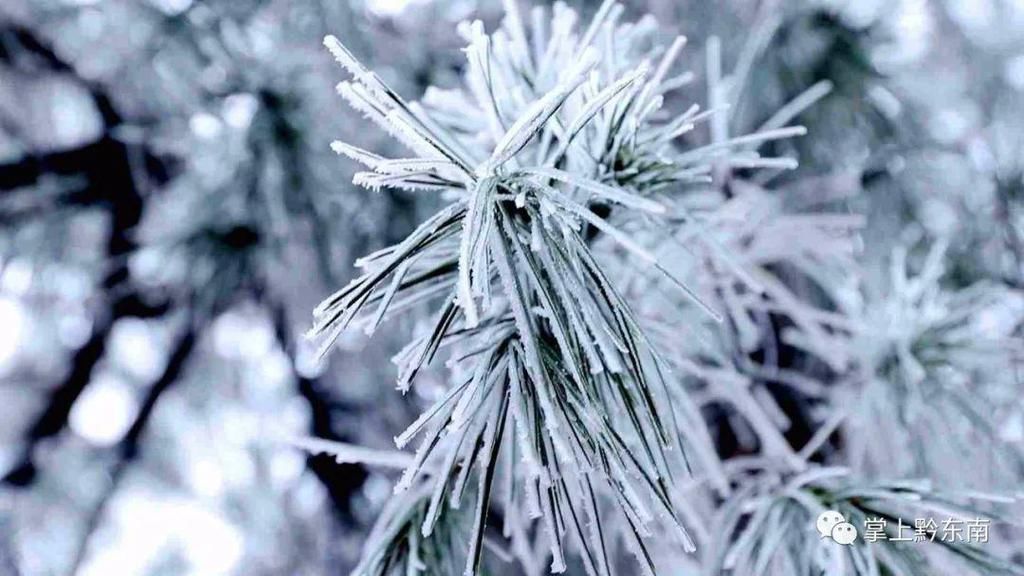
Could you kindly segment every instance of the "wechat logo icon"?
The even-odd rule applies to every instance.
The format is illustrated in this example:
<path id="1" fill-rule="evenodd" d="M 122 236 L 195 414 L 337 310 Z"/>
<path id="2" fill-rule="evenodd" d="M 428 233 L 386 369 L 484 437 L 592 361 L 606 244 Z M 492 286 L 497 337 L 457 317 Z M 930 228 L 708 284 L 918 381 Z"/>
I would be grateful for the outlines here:
<path id="1" fill-rule="evenodd" d="M 841 545 L 850 545 L 856 540 L 858 533 L 855 527 L 850 523 L 846 521 L 840 513 L 832 510 L 826 510 L 819 515 L 816 522 L 816 528 L 822 538 L 829 538 Z"/>

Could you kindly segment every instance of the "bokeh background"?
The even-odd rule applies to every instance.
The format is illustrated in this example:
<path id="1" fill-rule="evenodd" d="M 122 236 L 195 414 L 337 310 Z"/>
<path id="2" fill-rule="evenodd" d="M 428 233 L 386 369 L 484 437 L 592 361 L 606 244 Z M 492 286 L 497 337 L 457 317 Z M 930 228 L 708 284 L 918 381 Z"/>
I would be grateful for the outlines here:
<path id="1" fill-rule="evenodd" d="M 464 63 L 454 26 L 465 18 L 480 18 L 492 29 L 500 17 L 500 1 L 473 0 L 4 0 L 0 6 L 0 475 L 0 575 L 345 574 L 388 494 L 393 476 L 301 452 L 284 439 L 307 435 L 383 448 L 418 414 L 417 398 L 396 393 L 390 356 L 408 333 L 400 324 L 370 340 L 351 336 L 321 365 L 302 336 L 316 302 L 351 278 L 354 258 L 399 240 L 434 207 L 436 199 L 393 191 L 370 192 L 350 184 L 354 167 L 328 147 L 337 138 L 383 153 L 394 145 L 340 101 L 333 86 L 344 76 L 320 44 L 325 33 L 335 34 L 401 93 L 416 99 L 428 85 L 453 85 Z M 721 36 L 726 60 L 735 61 L 749 36 L 767 18 L 777 21 L 774 34 L 750 65 L 749 112 L 776 108 L 819 80 L 832 80 L 835 91 L 799 119 L 811 132 L 798 143 L 803 174 L 848 178 L 862 189 L 855 206 L 870 216 L 862 258 L 869 262 L 911 235 L 950 237 L 950 271 L 968 281 L 982 276 L 1021 288 L 1024 251 L 1024 5 L 1019 0 L 695 1 L 625 1 L 628 15 L 655 14 L 667 37 L 681 32 L 691 39 L 684 60 L 700 76 L 706 37 Z M 1009 439 L 1024 437 L 1024 419 L 1006 426 Z M 588 14 L 597 6 L 575 0 L 569 4 Z M 701 83 L 694 84 L 692 100 L 706 102 Z M 427 379 L 420 390 L 444 385 Z"/>

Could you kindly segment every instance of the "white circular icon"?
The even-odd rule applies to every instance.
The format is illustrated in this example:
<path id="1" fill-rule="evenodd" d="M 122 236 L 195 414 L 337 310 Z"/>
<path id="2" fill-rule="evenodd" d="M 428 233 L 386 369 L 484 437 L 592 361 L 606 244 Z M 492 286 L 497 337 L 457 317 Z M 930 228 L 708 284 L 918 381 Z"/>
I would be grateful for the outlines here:
<path id="1" fill-rule="evenodd" d="M 841 522 L 833 527 L 831 534 L 832 539 L 839 544 L 844 545 L 850 545 L 857 539 L 857 530 L 851 523 L 845 522 Z"/>
<path id="2" fill-rule="evenodd" d="M 819 515 L 816 522 L 816 528 L 822 538 L 827 538 L 832 537 L 832 531 L 835 526 L 845 522 L 845 520 L 841 514 L 833 510 L 826 510 Z"/>

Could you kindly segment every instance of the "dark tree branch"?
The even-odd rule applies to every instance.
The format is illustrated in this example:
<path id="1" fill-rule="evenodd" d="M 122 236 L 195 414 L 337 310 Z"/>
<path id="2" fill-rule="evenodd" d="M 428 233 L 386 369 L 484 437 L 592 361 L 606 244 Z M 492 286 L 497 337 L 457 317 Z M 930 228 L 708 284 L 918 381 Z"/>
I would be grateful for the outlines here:
<path id="1" fill-rule="evenodd" d="M 26 443 L 19 462 L 3 477 L 3 482 L 16 487 L 26 487 L 35 481 L 36 469 L 34 459 L 36 446 L 47 439 L 56 436 L 66 428 L 73 406 L 89 384 L 95 368 L 105 354 L 112 329 L 117 320 L 128 317 L 152 318 L 167 313 L 168 303 L 153 305 L 141 300 L 136 292 L 114 299 L 105 312 L 94 319 L 95 325 L 92 336 L 73 356 L 70 369 L 62 382 L 53 389 L 45 408 L 30 427 L 26 436 Z"/>
<path id="2" fill-rule="evenodd" d="M 130 282 L 127 258 L 137 247 L 132 232 L 142 217 L 143 199 L 136 186 L 129 158 L 129 151 L 123 143 L 105 138 L 90 151 L 94 161 L 86 165 L 92 189 L 107 197 L 111 218 L 110 230 L 106 248 L 107 261 L 110 266 L 102 283 L 104 296 L 100 311 L 94 319 L 95 328 L 90 339 L 73 357 L 70 370 L 65 378 L 52 392 L 46 408 L 29 430 L 26 447 L 20 464 L 5 476 L 4 481 L 17 487 L 31 484 L 35 476 L 33 453 L 36 445 L 41 441 L 56 435 L 65 428 L 73 405 L 90 382 L 94 369 L 106 351 L 107 342 L 114 324 L 120 319 L 127 317 L 154 317 L 167 311 L 166 305 L 152 305 Z"/>
<path id="3" fill-rule="evenodd" d="M 189 325 L 178 338 L 163 372 L 156 382 L 152 385 L 142 403 L 134 421 L 120 444 L 121 459 L 128 461 L 134 460 L 138 456 L 141 439 L 147 425 L 150 420 L 159 399 L 179 380 L 187 366 L 187 362 L 194 350 L 199 336 L 199 328 Z"/>
<path id="4" fill-rule="evenodd" d="M 134 461 L 139 457 L 141 440 L 154 412 L 158 402 L 163 396 L 180 378 L 186 368 L 199 336 L 201 327 L 194 325 L 190 315 L 182 332 L 177 339 L 164 369 L 160 376 L 150 387 L 129 429 L 116 447 L 115 455 L 116 461 L 111 471 L 109 483 L 87 518 L 85 529 L 77 546 L 68 572 L 69 576 L 73 576 L 78 573 L 87 555 L 89 543 L 102 521 L 110 502 L 120 487 L 127 472 Z"/>
<path id="5" fill-rule="evenodd" d="M 133 233 L 142 216 L 145 201 L 137 180 L 133 150 L 129 145 L 114 138 L 112 132 L 122 121 L 105 92 L 100 87 L 76 76 L 91 92 L 105 122 L 105 132 L 100 139 L 77 149 L 29 158 L 14 164 L 0 167 L 0 189 L 18 188 L 36 183 L 43 174 L 72 175 L 83 178 L 86 183 L 85 191 L 79 193 L 79 200 L 102 204 L 110 213 L 110 228 L 105 249 L 107 268 L 102 284 L 103 298 L 95 318 L 93 334 L 85 345 L 75 353 L 67 376 L 52 391 L 46 407 L 29 429 L 21 460 L 4 476 L 4 482 L 16 486 L 28 486 L 36 476 L 34 457 L 36 447 L 41 441 L 57 435 L 66 427 L 72 407 L 90 382 L 95 368 L 105 353 L 111 330 L 118 320 L 127 317 L 152 317 L 166 312 L 167 306 L 148 304 L 145 297 L 129 280 L 128 256 L 138 248 Z M 74 74 L 74 69 L 28 30 L 17 28 L 0 29 L 0 60 L 24 67 L 40 63 L 45 70 Z M 166 167 L 153 153 L 143 150 L 145 174 L 152 181 L 164 182 L 170 176 Z"/>
<path id="6" fill-rule="evenodd" d="M 319 380 L 302 375 L 294 366 L 295 343 L 292 330 L 287 318 L 287 313 L 283 305 L 275 303 L 269 306 L 273 319 L 275 333 L 278 343 L 289 357 L 298 391 L 311 408 L 310 432 L 313 437 L 336 441 L 351 441 L 343 435 L 337 433 L 333 426 L 333 410 L 335 406 L 324 391 Z M 334 512 L 339 519 L 349 524 L 353 520 L 351 504 L 352 495 L 360 489 L 369 475 L 364 466 L 357 464 L 339 464 L 329 455 L 320 454 L 307 456 L 307 466 L 325 487 L 331 500 Z"/>
<path id="7" fill-rule="evenodd" d="M 0 165 L 0 192 L 9 193 L 20 188 L 37 185 L 44 176 L 82 177 L 86 184 L 84 189 L 71 191 L 59 197 L 65 204 L 75 206 L 90 206 L 100 204 L 108 204 L 116 199 L 103 185 L 110 185 L 111 170 L 121 172 L 127 157 L 122 149 L 127 145 L 115 139 L 108 133 L 99 139 L 74 148 L 42 154 L 32 155 L 15 162 Z M 164 184 L 172 177 L 173 167 L 171 161 L 144 148 L 142 152 L 141 171 L 157 184 Z"/>
<path id="8" fill-rule="evenodd" d="M 105 128 L 108 130 L 122 123 L 121 117 L 108 94 L 100 85 L 79 75 L 73 65 L 60 57 L 50 45 L 41 39 L 30 29 L 14 24 L 9 24 L 0 29 L 0 61 L 22 72 L 35 73 L 42 71 L 71 75 L 82 85 L 88 89 L 99 112 Z"/>

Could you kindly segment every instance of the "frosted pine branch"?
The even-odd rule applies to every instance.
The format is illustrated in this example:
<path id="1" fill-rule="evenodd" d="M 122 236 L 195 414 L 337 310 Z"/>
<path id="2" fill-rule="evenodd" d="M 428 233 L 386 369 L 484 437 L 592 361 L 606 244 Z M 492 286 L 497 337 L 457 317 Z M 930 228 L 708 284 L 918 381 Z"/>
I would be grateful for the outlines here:
<path id="1" fill-rule="evenodd" d="M 766 378 L 822 400 L 827 397 L 822 371 L 807 374 L 750 359 L 758 348 L 788 346 L 847 378 L 862 362 L 850 348 L 859 324 L 842 310 L 829 309 L 850 282 L 843 265 L 852 263 L 862 217 L 831 211 L 827 201 L 793 210 L 795 193 L 751 174 L 796 169 L 793 157 L 760 154 L 770 144 L 807 134 L 803 126 L 787 124 L 831 91 L 828 81 L 813 85 L 748 133 L 737 129 L 729 112 L 751 61 L 726 74 L 717 40 L 708 47 L 708 111 L 695 104 L 675 114 L 662 107 L 692 76 L 676 69 L 686 42 L 658 45 L 652 18 L 622 25 L 620 5 L 606 1 L 581 31 L 576 13 L 562 4 L 531 10 L 528 28 L 514 1 L 508 1 L 503 26 L 488 36 L 481 22 L 460 24 L 468 62 L 460 90 L 427 89 L 423 102 L 404 101 L 331 36 L 324 42 L 351 76 L 338 90 L 349 103 L 410 150 L 412 157 L 388 158 L 337 141 L 333 149 L 368 168 L 354 177 L 360 186 L 437 193 L 447 204 L 400 242 L 359 260 L 360 276 L 317 306 L 311 335 L 326 354 L 343 331 L 358 326 L 370 333 L 402 313 L 427 308 L 433 318 L 396 357 L 399 391 L 409 391 L 424 368 L 446 357 L 449 389 L 396 439 L 397 446 L 417 445 L 367 546 L 359 574 L 452 572 L 454 563 L 467 575 L 481 573 L 492 509 L 504 511 L 501 531 L 524 567 L 531 562 L 522 551 L 542 545 L 556 574 L 578 561 L 590 576 L 611 575 L 619 547 L 631 550 L 644 574 L 659 572 L 654 548 L 691 552 L 696 544 L 683 522 L 699 520 L 682 494 L 684 485 L 709 485 L 721 497 L 744 498 L 743 462 L 721 462 L 700 410 L 727 404 L 750 437 L 739 442 L 751 451 L 756 481 L 778 474 L 811 482 L 833 472 L 810 461 L 833 431 L 856 416 L 820 422 L 829 429 L 809 448 L 789 445 L 787 413 L 761 385 Z M 743 558 L 756 543 L 755 522 L 745 536 L 726 535 L 728 569 L 745 564 L 764 570 L 771 560 Z M 815 307 L 777 271 L 782 267 L 816 283 L 830 301 Z M 809 509 L 800 484 L 785 494 Z M 790 325 L 774 334 L 772 315 L 782 315 Z M 428 563 L 424 550 L 434 550 L 441 565 Z M 694 135 L 708 124 L 704 143 Z"/>

